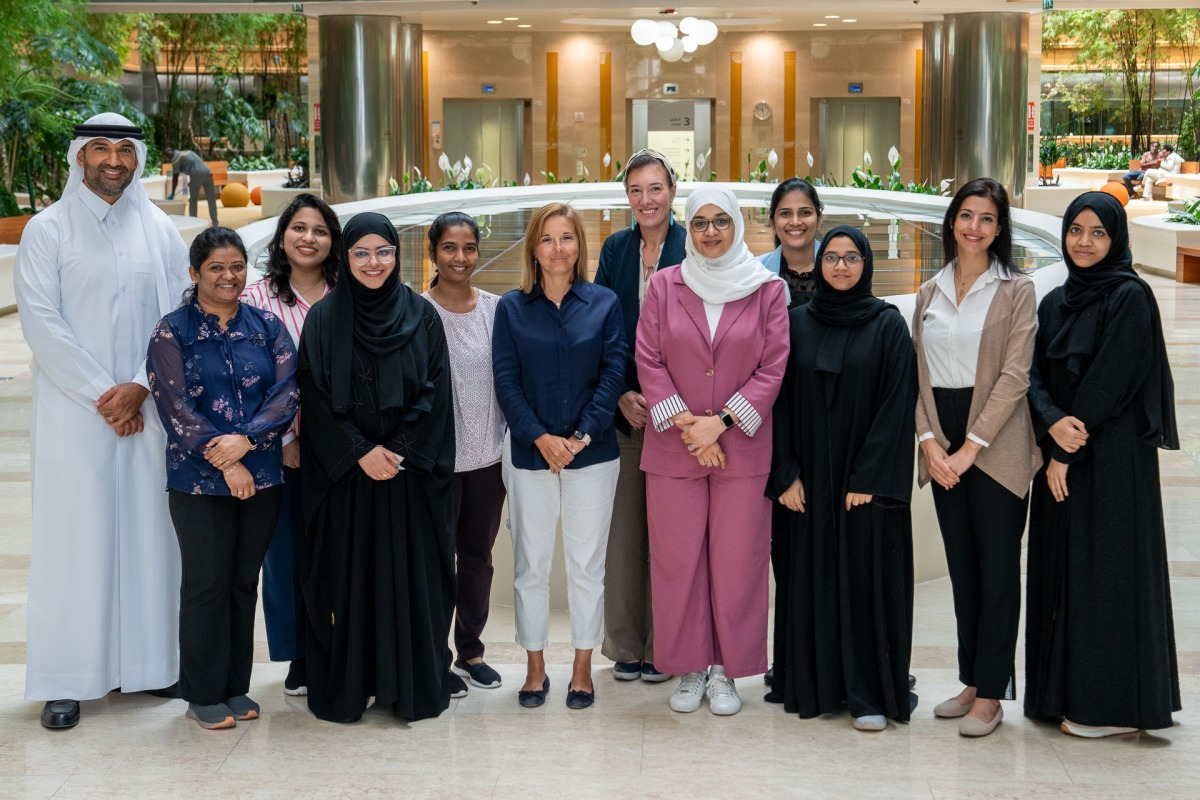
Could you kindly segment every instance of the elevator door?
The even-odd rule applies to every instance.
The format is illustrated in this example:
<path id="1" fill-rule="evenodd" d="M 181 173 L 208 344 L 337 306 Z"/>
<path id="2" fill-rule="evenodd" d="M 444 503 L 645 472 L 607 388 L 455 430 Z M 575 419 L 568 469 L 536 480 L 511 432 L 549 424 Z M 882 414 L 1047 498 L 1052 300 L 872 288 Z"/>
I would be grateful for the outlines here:
<path id="1" fill-rule="evenodd" d="M 522 180 L 526 169 L 524 164 L 525 138 L 525 100 L 497 100 L 445 99 L 443 103 L 445 152 L 452 165 L 467 156 L 474 165 L 471 176 L 474 180 L 476 170 L 486 165 L 486 185 L 496 178 L 502 183 Z M 435 184 L 438 178 L 435 170 L 433 179 Z"/>
<path id="2" fill-rule="evenodd" d="M 886 175 L 892 172 L 886 156 L 892 146 L 899 148 L 900 132 L 900 98 L 821 98 L 820 105 L 821 174 L 836 181 L 840 185 L 852 185 L 852 175 L 855 169 L 864 163 L 864 152 L 870 152 L 874 171 Z"/>
<path id="3" fill-rule="evenodd" d="M 680 180 L 706 179 L 711 168 L 712 99 L 692 99 L 680 100 L 634 99 L 629 102 L 633 150 L 639 150 L 648 147 L 659 151 L 668 157 Z"/>

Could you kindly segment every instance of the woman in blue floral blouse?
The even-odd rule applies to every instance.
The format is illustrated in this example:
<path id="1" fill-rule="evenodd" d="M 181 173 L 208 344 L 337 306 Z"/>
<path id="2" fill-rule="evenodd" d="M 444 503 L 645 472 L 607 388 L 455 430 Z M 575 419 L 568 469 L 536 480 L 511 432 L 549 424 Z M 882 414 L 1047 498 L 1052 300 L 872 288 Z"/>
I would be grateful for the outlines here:
<path id="1" fill-rule="evenodd" d="M 180 692 L 189 705 L 187 715 L 207 729 L 224 728 L 259 715 L 259 706 L 247 696 L 252 665 L 254 620 L 259 572 L 280 510 L 282 483 L 281 437 L 297 411 L 299 395 L 295 380 L 296 352 L 290 336 L 278 317 L 238 301 L 246 283 L 247 254 L 237 232 L 213 226 L 198 235 L 190 247 L 190 274 L 194 285 L 179 308 L 160 320 L 149 344 L 147 369 L 151 392 L 168 438 L 166 458 L 169 504 L 180 547 L 182 566 L 180 613 Z"/>

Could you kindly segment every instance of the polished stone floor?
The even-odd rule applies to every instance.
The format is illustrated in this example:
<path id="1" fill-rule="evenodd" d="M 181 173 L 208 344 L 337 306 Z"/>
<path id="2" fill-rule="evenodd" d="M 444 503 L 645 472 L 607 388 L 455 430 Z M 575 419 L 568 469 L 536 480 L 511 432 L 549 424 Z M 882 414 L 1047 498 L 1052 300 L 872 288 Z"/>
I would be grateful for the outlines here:
<path id="1" fill-rule="evenodd" d="M 961 739 L 954 723 L 934 720 L 931 707 L 958 690 L 954 669 L 955 637 L 948 582 L 940 579 L 917 587 L 913 667 L 921 700 L 912 723 L 872 735 L 854 731 L 846 714 L 806 722 L 762 702 L 759 678 L 738 682 L 746 707 L 734 718 L 674 714 L 666 705 L 672 685 L 617 684 L 599 659 L 595 670 L 598 704 L 589 711 L 568 711 L 563 704 L 571 654 L 565 614 L 555 614 L 548 654 L 551 691 L 547 707 L 530 711 L 516 704 L 524 659 L 514 644 L 512 608 L 495 608 L 487 634 L 490 661 L 500 669 L 506 685 L 494 690 L 474 689 L 439 719 L 406 725 L 384 712 L 368 712 L 360 724 L 340 727 L 313 719 L 301 700 L 281 694 L 285 666 L 267 663 L 262 632 L 251 694 L 264 705 L 263 719 L 220 732 L 205 732 L 183 717 L 183 702 L 120 694 L 84 704 L 82 724 L 71 732 L 47 732 L 37 723 L 41 704 L 23 701 L 26 584 L 29 556 L 28 357 L 15 316 L 0 317 L 0 798 L 412 797 L 417 798 L 765 798 L 794 797 L 1180 798 L 1200 796 L 1200 409 L 1200 289 L 1150 277 L 1159 300 L 1174 368 L 1183 450 L 1161 454 L 1184 707 L 1173 729 L 1100 741 L 1076 740 L 1021 716 L 1019 703 L 1005 703 L 1007 717 L 996 734 L 981 740 Z"/>

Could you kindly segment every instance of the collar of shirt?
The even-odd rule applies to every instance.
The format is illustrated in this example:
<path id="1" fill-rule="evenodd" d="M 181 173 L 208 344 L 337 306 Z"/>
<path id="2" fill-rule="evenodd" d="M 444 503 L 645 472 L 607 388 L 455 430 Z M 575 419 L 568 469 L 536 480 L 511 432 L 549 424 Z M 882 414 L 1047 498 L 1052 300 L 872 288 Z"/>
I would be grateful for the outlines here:
<path id="1" fill-rule="evenodd" d="M 957 307 L 957 297 L 955 285 L 955 275 L 957 260 L 942 269 L 937 277 L 936 284 L 939 290 Z M 977 280 L 964 296 L 964 303 L 966 298 L 977 292 L 982 290 L 996 280 L 1011 280 L 1010 276 L 1002 270 L 998 261 L 992 260 L 987 271 L 983 283 Z"/>
<path id="2" fill-rule="evenodd" d="M 563 301 L 572 296 L 585 303 L 589 302 L 585 292 L 582 288 L 583 281 L 574 280 L 568 292 L 564 296 Z M 549 302 L 539 281 L 534 283 L 533 290 L 523 296 L 524 302 L 529 303 L 540 297 L 545 299 Z"/>
<path id="3" fill-rule="evenodd" d="M 203 310 L 198 301 L 194 299 L 191 304 L 192 313 L 190 322 L 195 326 L 190 330 L 181 332 L 181 336 L 188 341 L 226 336 L 231 339 L 246 336 L 247 332 L 243 330 L 239 324 L 241 320 L 243 303 L 239 301 L 237 309 L 227 322 L 224 331 L 221 327 L 219 318 L 215 315 L 209 314 Z"/>
<path id="4" fill-rule="evenodd" d="M 124 205 L 126 199 L 124 194 L 112 205 L 102 198 L 84 184 L 78 194 L 81 203 L 96 216 L 99 221 L 105 221 L 109 213 Z"/>

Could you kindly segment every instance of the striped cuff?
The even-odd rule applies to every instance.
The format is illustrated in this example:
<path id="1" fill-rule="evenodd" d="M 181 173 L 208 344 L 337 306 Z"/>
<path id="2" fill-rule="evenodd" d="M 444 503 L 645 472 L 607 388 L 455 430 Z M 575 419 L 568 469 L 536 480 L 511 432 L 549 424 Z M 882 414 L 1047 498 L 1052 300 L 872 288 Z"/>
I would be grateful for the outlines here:
<path id="1" fill-rule="evenodd" d="M 989 442 L 983 440 L 977 436 L 972 433 L 968 433 L 967 438 L 975 442 L 985 448 L 989 447 Z"/>
<path id="2" fill-rule="evenodd" d="M 671 417 L 688 409 L 679 395 L 675 394 L 656 404 L 651 410 L 651 418 L 656 432 L 662 432 L 671 426 Z"/>
<path id="3" fill-rule="evenodd" d="M 739 392 L 734 394 L 725 405 L 738 417 L 738 425 L 748 436 L 753 437 L 762 423 L 762 418 L 756 410 Z"/>

